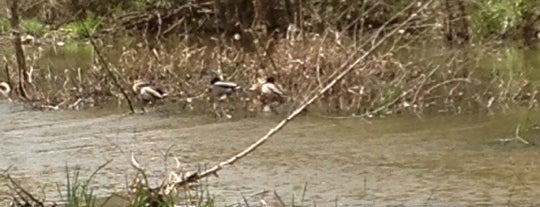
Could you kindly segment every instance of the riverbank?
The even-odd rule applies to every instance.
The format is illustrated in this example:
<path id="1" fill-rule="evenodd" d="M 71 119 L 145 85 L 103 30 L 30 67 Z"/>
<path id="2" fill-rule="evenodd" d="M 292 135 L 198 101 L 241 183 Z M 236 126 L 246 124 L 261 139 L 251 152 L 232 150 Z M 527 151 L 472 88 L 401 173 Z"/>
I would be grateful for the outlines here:
<path id="1" fill-rule="evenodd" d="M 391 48 L 390 42 L 359 65 L 342 81 L 313 105 L 310 110 L 329 114 L 352 115 L 368 114 L 427 113 L 449 112 L 454 113 L 477 111 L 501 111 L 513 106 L 525 106 L 536 107 L 539 75 L 532 69 L 540 65 L 538 59 L 533 57 L 537 50 L 515 47 L 492 47 L 484 45 L 457 49 L 446 48 L 442 42 L 425 42 L 418 38 L 411 39 L 406 38 L 392 44 L 401 46 L 397 49 Z M 357 45 L 361 42 L 346 37 L 334 38 L 329 33 L 322 36 L 313 34 L 302 40 L 296 38 L 258 39 L 241 36 L 239 40 L 226 38 L 202 40 L 179 38 L 163 40 L 151 45 L 135 38 L 105 38 L 101 40 L 99 46 L 108 65 L 119 80 L 124 91 L 141 106 L 131 89 L 134 79 L 144 79 L 164 88 L 171 95 L 162 102 L 181 106 L 181 110 L 207 112 L 211 109 L 210 94 L 206 93 L 211 78 L 220 75 L 245 87 L 255 83 L 257 77 L 274 76 L 289 98 L 286 105 L 281 110 L 285 112 L 297 106 L 331 79 L 332 75 L 358 51 L 367 49 Z M 64 42 L 62 46 L 46 40 L 40 45 L 25 46 L 29 64 L 33 67 L 32 82 L 29 92 L 33 98 L 30 105 L 45 109 L 77 109 L 116 102 L 125 104 L 125 100 L 97 58 L 93 49 L 88 43 L 73 40 Z M 249 111 L 253 94 L 239 93 L 228 103 L 232 111 Z M 12 85 L 17 81 L 14 62 L 10 59 L 8 66 Z M 10 58 L 9 46 L 4 55 Z M 0 79 L 7 80 L 4 72 Z"/>

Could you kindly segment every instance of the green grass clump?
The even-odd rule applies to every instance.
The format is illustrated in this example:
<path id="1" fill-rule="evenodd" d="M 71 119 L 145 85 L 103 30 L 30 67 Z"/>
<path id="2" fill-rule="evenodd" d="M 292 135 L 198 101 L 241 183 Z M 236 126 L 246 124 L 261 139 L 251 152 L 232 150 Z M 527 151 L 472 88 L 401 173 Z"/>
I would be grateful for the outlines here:
<path id="1" fill-rule="evenodd" d="M 9 21 L 10 20 L 4 17 L 0 17 L 0 36 L 1 34 L 5 34 L 7 33 L 11 30 L 11 26 Z"/>
<path id="2" fill-rule="evenodd" d="M 92 179 L 92 175 L 88 180 L 79 180 L 79 170 L 75 171 L 73 176 L 70 176 L 70 171 L 66 166 L 67 182 L 67 194 L 66 207 L 91 206 L 95 206 L 95 202 L 96 200 L 94 195 L 93 190 L 89 185 Z"/>
<path id="3" fill-rule="evenodd" d="M 28 20 L 24 20 L 21 22 L 21 26 L 23 29 L 25 33 L 36 36 L 41 36 L 45 33 L 46 29 L 45 25 L 41 22 L 36 20 L 30 19 Z"/>
<path id="4" fill-rule="evenodd" d="M 472 32 L 479 37 L 487 37 L 495 35 L 511 35 L 512 32 L 516 32 L 520 28 L 527 24 L 531 20 L 539 6 L 538 4 L 534 4 L 534 1 L 526 0 L 516 0 L 512 1 L 504 0 L 487 0 L 478 5 L 471 14 Z"/>
<path id="5" fill-rule="evenodd" d="M 103 24 L 103 23 L 100 19 L 93 17 L 87 17 L 87 18 L 81 21 L 73 22 L 66 25 L 65 28 L 70 34 L 77 38 L 85 38 L 93 36 L 99 32 L 99 30 Z"/>

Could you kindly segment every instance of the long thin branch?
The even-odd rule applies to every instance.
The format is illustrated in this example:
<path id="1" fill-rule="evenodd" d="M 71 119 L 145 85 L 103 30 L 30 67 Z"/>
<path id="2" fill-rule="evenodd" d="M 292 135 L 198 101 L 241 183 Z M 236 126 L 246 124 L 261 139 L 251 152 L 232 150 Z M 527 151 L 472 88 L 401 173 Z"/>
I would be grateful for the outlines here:
<path id="1" fill-rule="evenodd" d="M 98 57 L 99 61 L 101 64 L 113 81 L 114 85 L 119 89 L 124 98 L 125 98 L 132 113 L 135 113 L 135 110 L 131 100 L 119 82 L 118 79 L 109 67 L 107 63 L 103 57 L 100 51 L 100 49 L 95 42 L 93 37 L 89 29 L 84 23 L 80 22 L 79 24 L 85 31 L 89 36 L 89 39 L 94 51 Z"/>
<path id="2" fill-rule="evenodd" d="M 357 65 L 363 61 L 377 49 L 387 40 L 411 20 L 420 12 L 434 1 L 430 0 L 409 17 L 402 23 L 381 38 L 372 45 L 371 48 L 349 65 L 340 67 L 341 72 L 330 82 L 316 94 L 302 105 L 291 113 L 290 115 L 279 123 L 273 128 L 268 131 L 266 135 L 265 135 L 250 146 L 239 153 L 224 161 L 201 173 L 195 173 L 190 176 L 176 182 L 172 185 L 183 185 L 189 182 L 192 182 L 211 175 L 217 175 L 217 172 L 226 166 L 234 164 L 235 162 L 251 153 L 267 141 L 272 136 L 284 127 L 316 100 L 329 90 L 349 73 L 355 69 Z M 364 70 L 365 68 L 360 69 Z"/>

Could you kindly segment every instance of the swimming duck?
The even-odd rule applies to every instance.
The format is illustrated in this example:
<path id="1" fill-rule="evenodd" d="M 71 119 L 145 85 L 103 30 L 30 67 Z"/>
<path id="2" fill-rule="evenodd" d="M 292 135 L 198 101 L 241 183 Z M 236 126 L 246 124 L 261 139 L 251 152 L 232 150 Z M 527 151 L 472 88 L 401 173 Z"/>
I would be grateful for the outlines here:
<path id="1" fill-rule="evenodd" d="M 223 99 L 237 91 L 241 89 L 241 86 L 233 82 L 221 80 L 219 77 L 216 77 L 211 80 L 210 85 L 211 83 L 211 89 L 210 89 L 213 94 L 221 99 Z"/>
<path id="2" fill-rule="evenodd" d="M 150 102 L 162 99 L 168 96 L 168 94 L 160 88 L 154 86 L 150 83 L 146 81 L 140 80 L 136 80 L 133 85 L 132 89 L 139 97 L 139 98 L 145 102 Z"/>
<path id="3" fill-rule="evenodd" d="M 270 111 L 275 111 L 270 105 L 280 104 L 284 104 L 286 97 L 282 90 L 275 84 L 275 77 L 268 77 L 265 79 L 258 78 L 258 83 L 252 85 L 251 90 L 257 92 L 257 101 L 256 105 L 260 105 L 265 112 Z"/>
<path id="4" fill-rule="evenodd" d="M 217 117 L 221 117 L 223 115 L 227 117 L 227 118 L 231 118 L 232 116 L 228 113 L 229 109 L 226 109 L 221 102 L 226 101 L 228 97 L 234 93 L 235 92 L 241 89 L 242 87 L 237 84 L 233 82 L 228 81 L 224 81 L 220 78 L 218 77 L 214 77 L 210 82 L 210 89 L 211 93 L 218 99 L 214 99 L 213 104 L 213 110 Z"/>
<path id="5" fill-rule="evenodd" d="M 9 93 L 11 92 L 11 88 L 9 84 L 5 82 L 0 82 L 0 93 L 7 98 L 9 98 Z"/>

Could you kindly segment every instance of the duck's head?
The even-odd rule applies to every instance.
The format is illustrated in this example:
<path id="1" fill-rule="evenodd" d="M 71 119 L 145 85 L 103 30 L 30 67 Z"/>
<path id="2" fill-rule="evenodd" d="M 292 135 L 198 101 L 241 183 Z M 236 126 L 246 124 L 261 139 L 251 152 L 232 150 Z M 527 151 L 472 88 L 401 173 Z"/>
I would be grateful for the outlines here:
<path id="1" fill-rule="evenodd" d="M 214 77 L 213 79 L 212 77 L 210 84 L 212 84 L 212 85 L 216 83 L 217 82 L 218 82 L 222 80 L 218 77 Z"/>
<path id="2" fill-rule="evenodd" d="M 132 90 L 136 93 L 140 90 L 140 88 L 149 84 L 147 81 L 142 80 L 138 79 L 139 80 L 135 80 L 132 86 Z"/>
<path id="3" fill-rule="evenodd" d="M 251 85 L 252 86 L 248 89 L 251 91 L 255 91 L 260 90 L 261 86 L 268 81 L 265 80 L 267 79 L 261 78 L 257 78 L 257 81 Z"/>
<path id="4" fill-rule="evenodd" d="M 275 83 L 275 78 L 273 77 L 267 77 L 266 80 L 267 83 L 273 83 L 271 84 Z"/>

